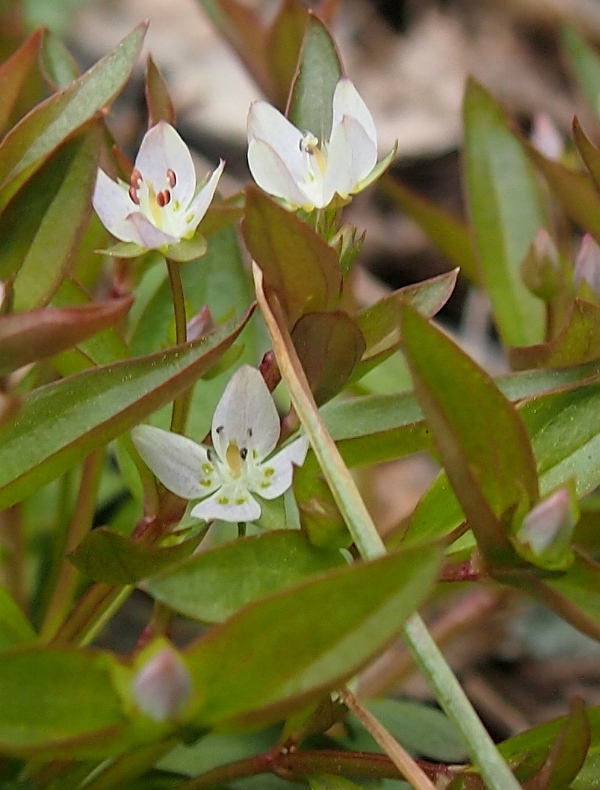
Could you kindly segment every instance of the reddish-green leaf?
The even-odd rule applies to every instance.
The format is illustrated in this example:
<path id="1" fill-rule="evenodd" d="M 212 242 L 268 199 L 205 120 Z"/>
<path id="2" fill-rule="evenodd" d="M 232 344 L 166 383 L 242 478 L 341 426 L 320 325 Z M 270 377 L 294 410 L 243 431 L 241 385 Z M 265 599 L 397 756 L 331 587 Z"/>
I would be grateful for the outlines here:
<path id="1" fill-rule="evenodd" d="M 328 139 L 332 128 L 333 110 L 333 96 L 337 83 L 343 75 L 343 68 L 334 42 L 328 30 L 320 19 L 310 12 L 300 55 L 297 74 L 290 96 L 290 103 L 288 111 L 289 118 L 296 127 L 304 131 L 309 131 L 320 140 Z"/>
<path id="2" fill-rule="evenodd" d="M 444 334 L 407 305 L 402 312 L 402 327 L 404 346 L 417 394 L 445 466 L 449 478 L 482 550 L 491 562 L 508 561 L 512 553 L 499 521 L 505 512 L 525 499 L 526 503 L 535 503 L 538 497 L 537 471 L 531 445 L 524 425 L 515 409 L 499 390 L 491 378 Z"/>
<path id="3" fill-rule="evenodd" d="M 473 252 L 473 247 L 468 227 L 462 220 L 413 191 L 393 176 L 386 174 L 381 178 L 380 187 L 384 192 L 398 207 L 419 224 L 429 239 L 442 254 L 454 265 L 460 267 L 462 273 L 473 283 L 479 284 L 481 279 L 478 265 Z"/>
<path id="4" fill-rule="evenodd" d="M 173 125 L 175 121 L 175 113 L 172 101 L 169 94 L 167 86 L 152 57 L 148 55 L 147 65 L 145 94 L 148 113 L 148 127 L 153 126 L 163 120 Z"/>
<path id="5" fill-rule="evenodd" d="M 47 81 L 56 91 L 67 87 L 80 76 L 80 70 L 78 64 L 59 37 L 48 29 L 45 33 L 40 58 L 42 70 Z"/>
<path id="6" fill-rule="evenodd" d="M 207 552 L 203 552 L 147 581 L 143 586 L 154 598 L 186 616 L 210 623 L 222 622 L 247 604 L 289 588 L 312 576 L 324 573 L 345 563 L 339 551 L 318 548 L 312 545 L 301 532 L 294 530 L 271 532 L 238 540 Z"/>
<path id="7" fill-rule="evenodd" d="M 589 139 L 582 128 L 578 118 L 575 116 L 572 123 L 573 137 L 578 150 L 584 162 L 588 169 L 597 188 L 600 189 L 600 151 Z"/>
<path id="8" fill-rule="evenodd" d="M 89 370 L 32 392 L 26 399 L 17 419 L 0 430 L 0 507 L 6 507 L 55 478 L 97 448 L 102 446 L 178 396 L 214 365 L 232 344 L 251 316 L 251 310 L 243 317 L 223 326 L 211 336 L 144 357 Z"/>
<path id="9" fill-rule="evenodd" d="M 73 346 L 119 321 L 129 309 L 133 301 L 131 296 L 69 308 L 43 309 L 0 316 L 0 377 L 22 366 L 53 355 Z"/>
<path id="10" fill-rule="evenodd" d="M 291 326 L 305 313 L 327 311 L 334 307 L 339 299 L 342 277 L 339 262 L 335 252 L 311 227 L 283 208 L 254 185 L 247 188 L 246 215 L 242 224 L 243 234 L 250 253 L 262 271 L 267 285 L 275 291 Z"/>
<path id="11" fill-rule="evenodd" d="M 3 132 L 8 123 L 22 89 L 29 75 L 36 63 L 42 40 L 43 34 L 41 30 L 37 30 L 29 37 L 13 55 L 0 66 L 0 95 L 3 99 L 0 103 L 0 134 Z"/>
<path id="12" fill-rule="evenodd" d="M 527 347 L 513 348 L 509 351 L 511 367 L 517 370 L 536 368 L 557 368 L 586 363 L 600 358 L 600 306 L 591 303 L 581 299 L 575 299 L 571 312 L 563 329 L 547 343 Z"/>
<path id="13" fill-rule="evenodd" d="M 500 333 L 505 343 L 510 346 L 529 345 L 543 341 L 545 325 L 545 307 L 542 301 L 531 294 L 522 281 L 520 266 L 536 233 L 548 220 L 535 174 L 519 142 L 510 131 L 503 113 L 489 93 L 472 78 L 467 85 L 464 107 L 466 187 L 476 249 L 483 281 L 489 294 Z"/>
<path id="14" fill-rule="evenodd" d="M 433 584 L 440 562 L 439 548 L 421 546 L 404 553 L 392 554 L 371 562 L 358 564 L 250 605 L 187 649 L 186 654 L 197 687 L 205 691 L 197 717 L 197 725 L 220 728 L 243 725 L 257 726 L 275 721 L 317 699 L 352 676 L 389 643 L 407 617 L 422 601 Z M 242 648 L 251 644 L 252 650 Z"/>
<path id="15" fill-rule="evenodd" d="M 110 53 L 68 87 L 40 104 L 18 123 L 0 144 L 0 209 L 4 208 L 10 199 L 21 186 L 62 143 L 115 98 L 129 77 L 137 59 L 146 30 L 146 24 L 141 24 Z"/>
<path id="16" fill-rule="evenodd" d="M 299 0 L 284 0 L 273 22 L 268 31 L 266 42 L 266 55 L 275 84 L 277 95 L 276 105 L 281 111 L 285 110 L 293 80 L 295 75 L 309 15 L 308 6 Z"/>
<path id="17" fill-rule="evenodd" d="M 342 390 L 365 351 L 365 341 L 361 332 L 354 321 L 343 311 L 307 313 L 298 320 L 292 332 L 292 339 L 317 405 L 321 405 Z"/>

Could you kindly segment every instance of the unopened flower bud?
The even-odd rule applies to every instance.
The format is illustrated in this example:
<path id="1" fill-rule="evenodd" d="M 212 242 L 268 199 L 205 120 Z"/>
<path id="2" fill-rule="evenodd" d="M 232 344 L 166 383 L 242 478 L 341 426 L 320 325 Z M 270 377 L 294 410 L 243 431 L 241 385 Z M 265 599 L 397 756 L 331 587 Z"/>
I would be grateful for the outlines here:
<path id="1" fill-rule="evenodd" d="M 150 717 L 157 721 L 162 722 L 175 717 L 180 712 L 190 699 L 193 688 L 193 682 L 189 671 L 175 651 L 168 648 L 164 648 L 152 656 L 141 668 L 135 676 L 133 682 L 133 694 L 138 707 Z"/>
<path id="2" fill-rule="evenodd" d="M 541 153 L 548 158 L 556 161 L 560 160 L 564 152 L 565 145 L 564 140 L 552 119 L 547 113 L 541 112 L 534 116 L 530 140 L 533 146 Z"/>
<path id="3" fill-rule="evenodd" d="M 554 242 L 547 229 L 543 226 L 538 231 L 522 263 L 521 270 L 523 280 L 528 289 L 535 295 L 547 302 L 551 301 L 558 294 L 563 276 L 558 251 Z"/>
<path id="4" fill-rule="evenodd" d="M 558 489 L 536 505 L 524 518 L 516 534 L 515 548 L 527 559 L 543 567 L 554 569 L 563 569 L 572 562 L 572 553 L 569 546 L 577 515 L 576 506 L 570 490 L 564 487 Z"/>
<path id="5" fill-rule="evenodd" d="M 208 306 L 204 306 L 200 311 L 187 322 L 187 337 L 188 341 L 193 341 L 215 330 L 216 326 L 211 310 Z"/>
<path id="6" fill-rule="evenodd" d="M 575 265 L 573 273 L 573 281 L 575 288 L 579 291 L 584 282 L 595 297 L 600 297 L 600 247 L 590 234 L 585 234 L 575 261 Z"/>

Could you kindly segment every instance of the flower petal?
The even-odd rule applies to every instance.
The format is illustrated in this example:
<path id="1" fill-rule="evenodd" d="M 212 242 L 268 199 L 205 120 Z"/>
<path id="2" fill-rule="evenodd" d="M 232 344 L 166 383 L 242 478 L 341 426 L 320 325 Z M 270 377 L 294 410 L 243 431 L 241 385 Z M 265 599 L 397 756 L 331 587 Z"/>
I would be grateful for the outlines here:
<path id="1" fill-rule="evenodd" d="M 221 459 L 225 461 L 225 453 L 230 442 L 235 442 L 240 449 L 245 448 L 252 449 L 256 461 L 260 461 L 274 449 L 280 434 L 280 422 L 275 404 L 260 372 L 249 365 L 244 365 L 238 369 L 229 382 L 215 410 L 212 425 L 212 435 L 214 447 Z"/>
<path id="2" fill-rule="evenodd" d="M 375 122 L 363 99 L 361 98 L 354 85 L 348 78 L 343 78 L 338 81 L 334 94 L 333 103 L 333 111 L 332 136 L 336 126 L 340 124 L 345 116 L 356 120 L 363 129 L 375 147 L 377 147 L 377 136 Z"/>
<path id="3" fill-rule="evenodd" d="M 303 140 L 303 133 L 298 129 L 275 108 L 266 102 L 262 101 L 252 102 L 249 112 L 247 122 L 248 142 L 260 141 L 266 144 L 284 164 L 292 178 L 295 182 L 299 182 L 305 177 L 305 167 L 301 144 Z"/>
<path id="4" fill-rule="evenodd" d="M 147 249 L 158 249 L 165 246 L 179 242 L 181 238 L 166 233 L 155 226 L 145 215 L 140 212 L 135 212 L 129 215 L 127 219 L 134 227 L 138 237 L 135 241 Z"/>
<path id="5" fill-rule="evenodd" d="M 159 192 L 168 187 L 170 188 L 173 202 L 179 201 L 184 206 L 188 206 L 194 195 L 196 184 L 196 177 L 194 165 L 189 149 L 176 130 L 171 125 L 164 121 L 160 121 L 145 134 L 135 161 L 135 168 L 141 173 L 144 180 L 152 183 L 155 192 Z M 167 178 L 167 170 L 172 170 L 176 178 L 174 186 L 170 187 Z"/>
<path id="6" fill-rule="evenodd" d="M 280 496 L 292 486 L 293 466 L 301 466 L 304 462 L 309 446 L 307 436 L 301 436 L 284 448 L 272 458 L 264 462 L 256 471 L 260 475 L 260 479 L 252 482 L 252 490 L 263 498 L 271 500 Z"/>
<path id="7" fill-rule="evenodd" d="M 207 450 L 190 439 L 149 425 L 140 425 L 131 430 L 131 436 L 135 446 L 144 461 L 165 487 L 182 498 L 190 500 L 206 496 L 220 487 L 221 481 L 208 457 Z"/>
<path id="8" fill-rule="evenodd" d="M 293 207 L 302 207 L 312 203 L 296 182 L 289 169 L 287 161 L 283 160 L 271 145 L 263 140 L 254 139 L 249 142 L 248 151 L 248 162 L 251 173 L 258 186 L 270 195 L 281 198 Z"/>
<path id="9" fill-rule="evenodd" d="M 377 148 L 362 126 L 353 118 L 346 116 L 334 129 L 329 145 L 327 169 L 324 186 L 324 196 L 329 196 L 329 201 L 335 192 L 344 197 L 354 192 L 357 184 L 370 173 L 376 164 L 377 160 Z"/>
<path id="10" fill-rule="evenodd" d="M 214 171 L 206 183 L 198 192 L 185 212 L 185 218 L 188 232 L 195 230 L 207 211 L 214 196 L 217 186 L 225 165 L 225 161 L 221 159 L 219 165 Z"/>
<path id="11" fill-rule="evenodd" d="M 229 485 L 221 488 L 208 498 L 194 506 L 190 513 L 192 517 L 205 520 L 219 519 L 233 523 L 242 522 L 249 522 L 257 520 L 261 514 L 261 507 L 248 491 L 234 485 Z"/>
<path id="12" fill-rule="evenodd" d="M 107 175 L 103 170 L 99 168 L 92 200 L 94 209 L 103 224 L 111 234 L 122 241 L 139 243 L 139 238 L 135 227 L 128 218 L 137 208 L 129 196 L 126 188 L 121 186 Z"/>

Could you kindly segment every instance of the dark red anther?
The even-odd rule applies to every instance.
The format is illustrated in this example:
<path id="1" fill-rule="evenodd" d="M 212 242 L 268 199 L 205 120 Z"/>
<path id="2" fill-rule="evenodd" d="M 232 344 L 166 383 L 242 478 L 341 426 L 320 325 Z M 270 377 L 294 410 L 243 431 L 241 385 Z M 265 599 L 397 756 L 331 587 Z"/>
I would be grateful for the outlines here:
<path id="1" fill-rule="evenodd" d="M 139 170 L 133 169 L 130 176 L 130 185 L 135 189 L 139 189 L 142 183 L 143 179 L 141 174 Z"/>
<path id="2" fill-rule="evenodd" d="M 132 201 L 134 204 L 138 205 L 140 204 L 140 200 L 139 200 L 137 188 L 132 185 L 131 185 L 128 190 L 129 196 Z"/>
<path id="3" fill-rule="evenodd" d="M 156 197 L 157 203 L 161 208 L 165 206 L 170 202 L 171 198 L 171 194 L 169 190 L 164 190 L 159 192 Z"/>
<path id="4" fill-rule="evenodd" d="M 171 169 L 167 169 L 167 182 L 172 189 L 175 185 L 177 180 L 175 172 Z"/>

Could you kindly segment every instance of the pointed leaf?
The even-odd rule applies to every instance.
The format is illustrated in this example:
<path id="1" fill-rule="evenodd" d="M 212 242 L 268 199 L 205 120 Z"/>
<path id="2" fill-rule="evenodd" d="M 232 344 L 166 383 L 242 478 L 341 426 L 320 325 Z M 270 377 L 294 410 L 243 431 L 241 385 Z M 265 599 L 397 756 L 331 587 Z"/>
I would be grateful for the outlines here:
<path id="1" fill-rule="evenodd" d="M 147 65 L 145 94 L 148 113 L 148 126 L 152 127 L 162 120 L 172 125 L 175 123 L 175 113 L 172 101 L 169 94 L 168 89 L 163 77 L 151 56 L 148 56 Z"/>
<path id="2" fill-rule="evenodd" d="M 575 698 L 571 702 L 569 714 L 565 723 L 562 727 L 551 747 L 545 762 L 530 785 L 531 790 L 560 790 L 571 785 L 571 783 L 579 773 L 585 761 L 590 745 L 590 725 L 582 699 Z"/>
<path id="3" fill-rule="evenodd" d="M 112 440 L 179 395 L 215 364 L 236 339 L 251 315 L 251 309 L 244 317 L 225 325 L 210 336 L 145 357 L 89 370 L 72 377 L 36 390 L 27 397 L 16 420 L 0 430 L 0 507 L 4 508 L 55 478 L 97 448 Z"/>
<path id="4" fill-rule="evenodd" d="M 576 115 L 573 119 L 572 128 L 574 141 L 580 154 L 592 177 L 597 189 L 600 189 L 600 150 L 590 140 L 585 133 Z"/>
<path id="5" fill-rule="evenodd" d="M 266 42 L 266 55 L 275 84 L 277 92 L 277 100 L 275 104 L 281 111 L 285 111 L 293 80 L 295 76 L 309 16 L 309 11 L 307 6 L 299 0 L 284 0 L 273 22 L 268 31 Z"/>
<path id="6" fill-rule="evenodd" d="M 545 308 L 543 302 L 529 292 L 521 279 L 520 266 L 538 230 L 548 222 L 535 175 L 520 144 L 509 130 L 502 112 L 495 101 L 483 87 L 472 79 L 467 84 L 464 107 L 466 186 L 475 242 L 482 278 L 489 294 L 500 333 L 505 343 L 512 346 L 529 345 L 543 341 L 545 324 Z"/>
<path id="7" fill-rule="evenodd" d="M 547 343 L 527 347 L 513 348 L 508 351 L 512 369 L 519 370 L 537 368 L 557 368 L 586 363 L 600 358 L 600 306 L 581 299 L 575 299 L 572 310 L 565 325 L 560 332 Z"/>
<path id="8" fill-rule="evenodd" d="M 600 58 L 594 48 L 572 27 L 566 27 L 562 32 L 561 40 L 565 52 L 589 106 L 596 116 L 600 118 L 600 109 L 598 97 L 600 96 Z"/>
<path id="9" fill-rule="evenodd" d="M 4 208 L 14 193 L 69 136 L 86 123 L 118 94 L 129 77 L 137 59 L 145 33 L 146 25 L 142 23 L 111 52 L 67 88 L 41 103 L 17 124 L 0 144 L 0 209 Z"/>
<path id="10" fill-rule="evenodd" d="M 46 30 L 44 37 L 40 59 L 45 78 L 52 87 L 56 90 L 64 89 L 77 79 L 81 73 L 78 64 L 59 37 L 50 30 Z"/>
<path id="11" fill-rule="evenodd" d="M 352 676 L 388 644 L 412 611 L 419 606 L 433 583 L 440 563 L 439 548 L 422 546 L 403 554 L 391 554 L 375 561 L 358 564 L 250 605 L 187 649 L 186 656 L 197 687 L 206 691 L 197 716 L 197 725 L 222 728 L 233 725 L 262 725 L 275 721 L 317 699 Z M 250 643 L 253 651 L 240 651 L 238 646 Z"/>
<path id="12" fill-rule="evenodd" d="M 0 376 L 4 376 L 22 366 L 46 357 L 52 356 L 83 341 L 120 320 L 130 308 L 133 300 L 130 296 L 116 299 L 68 308 L 43 309 L 0 316 Z"/>
<path id="13" fill-rule="evenodd" d="M 346 564 L 339 551 L 314 547 L 301 532 L 293 530 L 271 532 L 239 540 L 194 556 L 144 583 L 142 587 L 156 599 L 185 616 L 211 623 L 223 622 L 247 604 L 292 587 L 310 577 Z"/>
<path id="14" fill-rule="evenodd" d="M 299 129 L 310 132 L 320 140 L 328 139 L 331 131 L 333 118 L 333 97 L 336 85 L 343 74 L 343 68 L 334 42 L 328 30 L 321 20 L 310 11 L 299 60 L 298 72 L 291 91 L 288 115 L 292 123 Z"/>
<path id="15" fill-rule="evenodd" d="M 43 31 L 37 30 L 24 42 L 14 54 L 0 66 L 0 95 L 2 99 L 0 106 L 0 134 L 5 130 L 22 89 L 29 75 L 36 63 L 43 37 Z"/>
<path id="16" fill-rule="evenodd" d="M 336 253 L 311 227 L 283 208 L 255 186 L 249 186 L 247 192 L 246 215 L 242 224 L 244 238 L 251 255 L 263 272 L 266 283 L 276 292 L 291 327 L 304 313 L 326 311 L 335 306 L 339 298 L 342 279 L 340 266 Z"/>
<path id="17" fill-rule="evenodd" d="M 445 335 L 407 305 L 402 312 L 402 329 L 405 349 L 416 391 L 431 429 L 449 478 L 485 556 L 493 562 L 508 560 L 512 554 L 498 520 L 508 509 L 521 502 L 524 496 L 530 505 L 538 500 L 537 474 L 534 457 L 524 424 L 514 408 L 498 389 L 492 379 Z"/>
<path id="18" fill-rule="evenodd" d="M 460 267 L 461 272 L 474 284 L 480 284 L 481 277 L 475 256 L 469 230 L 464 221 L 455 216 L 442 207 L 436 205 L 412 190 L 392 175 L 386 175 L 381 179 L 380 186 L 383 191 L 396 205 L 416 222 L 439 251 L 454 265 Z"/>
<path id="19" fill-rule="evenodd" d="M 342 390 L 365 351 L 365 341 L 360 330 L 352 319 L 341 310 L 327 313 L 307 313 L 298 320 L 292 332 L 292 339 L 317 405 L 321 404 L 329 400 Z"/>

